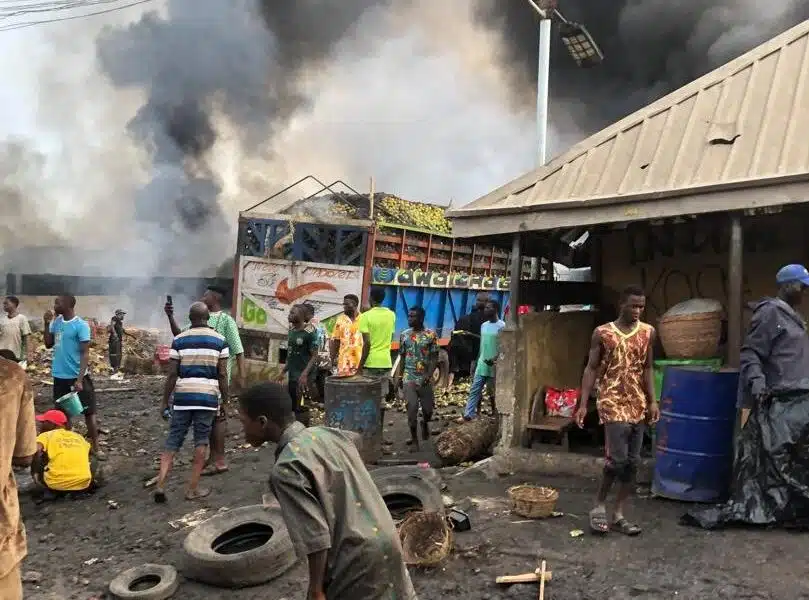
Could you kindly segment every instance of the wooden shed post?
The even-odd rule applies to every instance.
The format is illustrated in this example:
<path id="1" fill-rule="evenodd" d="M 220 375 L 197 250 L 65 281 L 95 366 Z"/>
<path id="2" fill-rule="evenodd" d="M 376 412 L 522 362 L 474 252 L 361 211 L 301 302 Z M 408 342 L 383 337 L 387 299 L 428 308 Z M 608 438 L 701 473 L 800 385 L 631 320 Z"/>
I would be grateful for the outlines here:
<path id="1" fill-rule="evenodd" d="M 510 309 L 508 323 L 516 328 L 518 321 L 518 313 L 520 302 L 519 294 L 520 280 L 522 268 L 521 243 L 521 238 L 520 233 L 514 233 L 512 241 L 512 245 L 510 271 L 509 300 Z"/>
<path id="2" fill-rule="evenodd" d="M 742 216 L 738 213 L 732 213 L 730 219 L 730 236 L 728 274 L 728 306 L 727 365 L 738 369 L 742 337 L 743 270 L 743 239 Z"/>

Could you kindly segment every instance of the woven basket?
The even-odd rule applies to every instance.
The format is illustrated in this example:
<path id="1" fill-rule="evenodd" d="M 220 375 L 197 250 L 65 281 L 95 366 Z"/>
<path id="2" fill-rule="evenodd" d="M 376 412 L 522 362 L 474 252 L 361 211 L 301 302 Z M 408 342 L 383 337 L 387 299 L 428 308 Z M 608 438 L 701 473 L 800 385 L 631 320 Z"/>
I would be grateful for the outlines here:
<path id="1" fill-rule="evenodd" d="M 507 493 L 512 505 L 512 511 L 521 516 L 532 519 L 545 518 L 549 517 L 553 514 L 559 495 L 558 491 L 552 488 L 536 486 L 527 484 L 510 487 L 507 491 Z"/>
<path id="2" fill-rule="evenodd" d="M 658 329 L 662 344 L 668 358 L 679 359 L 709 358 L 717 356 L 721 334 L 721 313 L 716 311 L 711 313 L 701 313 L 663 317 L 660 321 Z"/>
<path id="3" fill-rule="evenodd" d="M 400 524 L 398 530 L 402 547 L 404 561 L 408 566 L 429 567 L 439 566 L 449 555 L 453 546 L 452 533 L 445 516 L 441 513 L 429 512 L 413 512 Z"/>

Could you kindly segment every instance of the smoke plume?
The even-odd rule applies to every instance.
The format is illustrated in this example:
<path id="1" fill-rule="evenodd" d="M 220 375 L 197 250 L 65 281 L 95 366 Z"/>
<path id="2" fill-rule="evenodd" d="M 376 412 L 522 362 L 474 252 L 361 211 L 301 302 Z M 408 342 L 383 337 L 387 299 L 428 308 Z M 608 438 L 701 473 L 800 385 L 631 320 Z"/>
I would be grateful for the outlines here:
<path id="1" fill-rule="evenodd" d="M 604 53 L 605 61 L 596 67 L 581 70 L 568 56 L 558 35 L 553 39 L 550 88 L 553 101 L 550 105 L 551 120 L 557 115 L 560 108 L 565 112 L 572 112 L 579 127 L 590 134 L 619 119 L 751 49 L 809 17 L 809 4 L 796 0 L 775 0 L 767 4 L 753 0 L 686 0 L 679 2 L 664 0 L 564 0 L 558 4 L 565 18 L 585 25 Z M 534 102 L 538 40 L 538 27 L 535 14 L 525 1 L 477 0 L 478 17 L 497 34 L 506 50 L 506 59 L 502 64 L 509 68 L 517 97 L 527 105 Z"/>
<path id="2" fill-rule="evenodd" d="M 174 273 L 192 276 L 217 265 L 234 252 L 236 213 L 309 173 L 329 182 L 339 178 L 364 191 L 372 175 L 378 191 L 440 204 L 467 202 L 535 166 L 536 16 L 524 0 L 161 0 L 148 10 L 132 9 L 97 20 L 79 20 L 52 26 L 20 39 L 18 52 L 0 54 L 5 80 L 38 91 L 38 101 L 28 118 L 35 124 L 0 147 L 0 230 L 3 245 L 23 245 L 34 237 L 58 244 L 111 248 L 107 258 L 117 273 L 144 276 Z M 644 0 L 564 0 L 560 7 L 568 19 L 585 23 L 606 54 L 604 64 L 591 69 L 578 69 L 555 38 L 552 49 L 550 155 L 808 17 L 809 7 L 795 0 L 775 0 L 767 6 L 751 0 L 684 1 Z M 263 209 L 276 212 L 294 198 L 287 195 Z"/>

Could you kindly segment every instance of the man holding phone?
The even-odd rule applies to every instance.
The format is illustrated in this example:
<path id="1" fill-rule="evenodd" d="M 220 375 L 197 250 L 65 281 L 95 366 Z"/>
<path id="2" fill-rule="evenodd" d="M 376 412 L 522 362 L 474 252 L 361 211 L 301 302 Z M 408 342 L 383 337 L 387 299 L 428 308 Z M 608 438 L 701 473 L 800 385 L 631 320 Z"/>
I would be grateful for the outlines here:
<path id="1" fill-rule="evenodd" d="M 201 299 L 208 309 L 210 314 L 207 325 L 225 338 L 228 346 L 229 358 L 227 365 L 227 379 L 230 387 L 234 361 L 238 371 L 237 389 L 244 389 L 246 377 L 246 367 L 244 357 L 244 351 L 237 325 L 232 316 L 223 310 L 222 305 L 226 291 L 218 286 L 211 285 L 207 287 Z M 202 474 L 207 477 L 223 473 L 229 470 L 225 460 L 225 441 L 227 429 L 227 413 L 223 403 L 219 411 L 211 433 L 210 458 Z M 167 301 L 164 309 L 168 318 L 172 333 L 175 337 L 181 333 L 181 329 L 175 320 L 172 296 L 167 296 Z"/>
<path id="2" fill-rule="evenodd" d="M 92 380 L 89 374 L 89 347 L 91 336 L 89 325 L 75 313 L 76 298 L 69 294 L 63 294 L 55 298 L 53 311 L 48 310 L 44 315 L 44 340 L 46 348 L 53 348 L 52 367 L 54 401 L 73 391 L 77 392 L 84 409 L 86 427 L 93 453 L 102 461 L 105 457 L 98 444 L 99 433 L 96 415 L 96 399 Z"/>

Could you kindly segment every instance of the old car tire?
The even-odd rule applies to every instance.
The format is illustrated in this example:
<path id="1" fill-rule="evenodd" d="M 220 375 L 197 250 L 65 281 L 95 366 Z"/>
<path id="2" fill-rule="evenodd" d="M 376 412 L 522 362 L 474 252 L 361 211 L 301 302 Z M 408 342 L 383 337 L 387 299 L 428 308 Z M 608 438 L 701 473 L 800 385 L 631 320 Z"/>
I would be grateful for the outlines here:
<path id="1" fill-rule="evenodd" d="M 201 523 L 192 530 L 184 541 L 184 560 L 181 570 L 186 577 L 214 586 L 229 588 L 241 588 L 262 584 L 278 577 L 291 568 L 297 560 L 288 531 L 278 508 L 268 508 L 261 505 L 251 505 L 230 510 Z"/>
<path id="2" fill-rule="evenodd" d="M 172 597 L 178 588 L 179 582 L 176 569 L 168 565 L 144 564 L 124 571 L 112 580 L 109 585 L 110 594 L 115 598 L 122 600 L 166 600 Z M 140 584 L 152 585 L 143 589 Z"/>
<path id="3" fill-rule="evenodd" d="M 395 520 L 401 518 L 408 512 L 414 510 L 423 510 L 429 512 L 442 512 L 445 506 L 439 486 L 425 477 L 413 471 L 396 471 L 390 470 L 378 473 L 384 469 L 378 469 L 371 474 L 379 492 Z"/>

